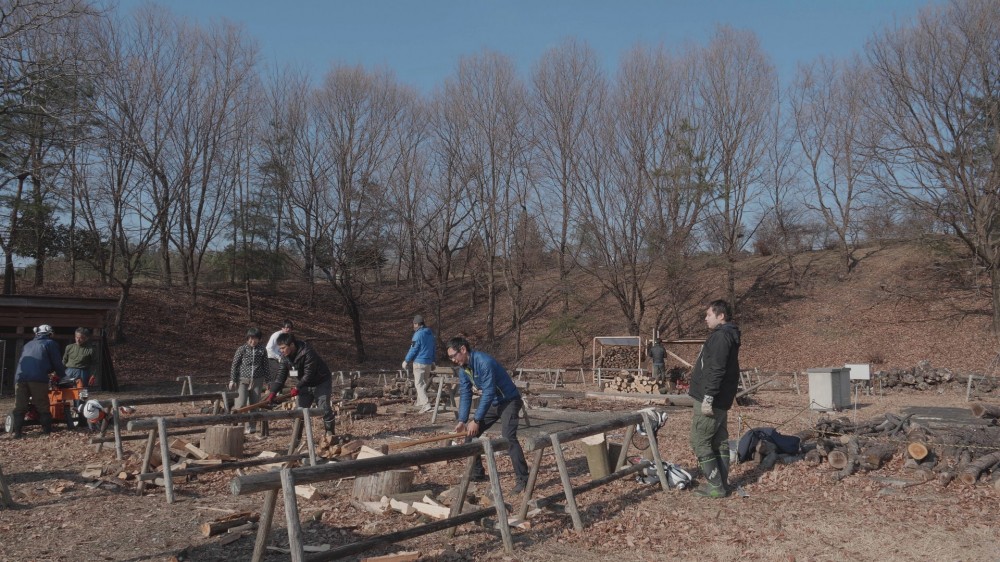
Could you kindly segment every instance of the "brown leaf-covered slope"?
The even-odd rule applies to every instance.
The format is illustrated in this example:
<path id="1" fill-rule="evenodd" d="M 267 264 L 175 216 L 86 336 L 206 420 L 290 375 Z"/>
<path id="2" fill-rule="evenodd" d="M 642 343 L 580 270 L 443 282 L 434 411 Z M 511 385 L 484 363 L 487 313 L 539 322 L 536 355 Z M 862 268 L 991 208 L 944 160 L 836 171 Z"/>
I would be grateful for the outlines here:
<path id="1" fill-rule="evenodd" d="M 940 241 L 900 243 L 862 249 L 859 262 L 848 276 L 839 271 L 836 252 L 812 252 L 799 255 L 791 262 L 781 257 L 747 257 L 738 264 L 738 320 L 743 332 L 742 365 L 772 371 L 787 371 L 852 362 L 871 362 L 875 368 L 911 367 L 925 358 L 935 366 L 988 373 L 998 348 L 990 332 L 988 283 L 975 277 L 969 262 L 954 258 L 954 247 Z M 313 305 L 308 304 L 309 287 L 299 282 L 286 282 L 275 292 L 262 287 L 253 289 L 253 321 L 248 317 L 245 292 L 225 285 L 203 289 L 194 305 L 186 290 L 143 287 L 135 289 L 127 314 L 125 343 L 112 348 L 119 379 L 126 383 L 170 381 L 181 375 L 225 377 L 234 349 L 242 343 L 246 328 L 255 324 L 268 336 L 286 317 L 295 320 L 300 335 L 313 341 L 334 369 L 397 368 L 409 344 L 411 315 L 421 312 L 442 339 L 461 332 L 477 343 L 485 339 L 485 302 L 481 289 L 474 295 L 471 281 L 458 280 L 438 319 L 433 314 L 433 292 L 403 283 L 380 287 L 364 310 L 363 335 L 368 362 L 357 363 L 352 328 L 333 289 L 321 282 L 316 285 Z M 498 295 L 496 354 L 510 367 L 590 367 L 593 336 L 626 334 L 618 304 L 591 278 L 579 272 L 573 278 L 570 311 L 577 334 L 560 329 L 561 303 L 554 298 L 528 321 L 521 334 L 521 359 L 515 359 L 515 335 L 510 326 L 510 306 L 505 294 Z M 695 338 L 705 335 L 701 312 L 706 301 L 724 296 L 725 263 L 708 258 L 697 261 L 697 271 L 686 281 L 696 288 L 681 308 L 685 328 L 665 336 Z M 113 289 L 48 284 L 40 293 L 117 296 Z M 526 287 L 530 298 L 552 293 L 555 275 L 545 271 Z M 655 303 L 650 306 L 643 323 L 643 337 L 653 334 Z M 682 356 L 694 356 L 697 346 L 677 346 L 672 349 Z"/>

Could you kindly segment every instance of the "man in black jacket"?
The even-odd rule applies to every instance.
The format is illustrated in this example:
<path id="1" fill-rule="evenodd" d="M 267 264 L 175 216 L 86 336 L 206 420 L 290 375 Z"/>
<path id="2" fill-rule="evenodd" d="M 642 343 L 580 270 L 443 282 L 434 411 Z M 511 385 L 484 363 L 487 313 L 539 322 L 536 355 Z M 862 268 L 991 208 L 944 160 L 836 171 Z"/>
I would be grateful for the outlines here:
<path id="1" fill-rule="evenodd" d="M 290 333 L 282 333 L 275 339 L 281 353 L 286 360 L 281 363 L 278 378 L 271 385 L 267 401 L 272 402 L 283 387 L 290 374 L 297 380 L 290 392 L 291 396 L 295 397 L 300 408 L 309 408 L 315 404 L 322 412 L 324 425 L 327 433 L 333 435 L 335 427 L 335 415 L 331 408 L 332 375 L 330 370 L 324 361 L 308 343 L 297 339 Z"/>
<path id="2" fill-rule="evenodd" d="M 739 367 L 740 329 L 732 323 L 732 312 L 729 304 L 723 300 L 715 300 L 707 307 L 705 318 L 710 333 L 695 362 L 692 373 L 689 394 L 695 401 L 690 436 L 691 446 L 698 459 L 700 469 L 708 482 L 696 491 L 699 495 L 715 498 L 725 497 L 728 493 L 728 478 L 730 454 L 728 442 L 727 417 L 736 395 L 739 381 Z"/>

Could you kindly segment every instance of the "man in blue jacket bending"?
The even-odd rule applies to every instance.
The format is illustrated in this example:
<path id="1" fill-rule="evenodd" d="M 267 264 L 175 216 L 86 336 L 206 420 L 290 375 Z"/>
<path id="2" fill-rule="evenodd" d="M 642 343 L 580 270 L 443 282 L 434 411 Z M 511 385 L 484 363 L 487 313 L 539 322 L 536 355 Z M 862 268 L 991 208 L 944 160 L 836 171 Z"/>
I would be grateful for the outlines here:
<path id="1" fill-rule="evenodd" d="M 417 314 L 413 319 L 413 328 L 414 332 L 411 342 L 411 346 L 402 364 L 402 368 L 405 372 L 412 362 L 414 380 L 417 396 L 415 407 L 421 413 L 425 413 L 431 410 L 426 390 L 429 382 L 428 376 L 435 360 L 436 341 L 432 331 L 425 324 L 422 315 Z"/>
<path id="2" fill-rule="evenodd" d="M 34 328 L 35 338 L 25 344 L 15 373 L 15 404 L 12 414 L 12 438 L 21 438 L 25 414 L 29 409 L 29 396 L 38 411 L 40 424 L 45 435 L 52 432 L 52 420 L 48 395 L 49 383 L 56 383 L 66 374 L 57 343 L 50 338 L 53 331 L 50 325 L 44 324 Z"/>
<path id="3" fill-rule="evenodd" d="M 512 493 L 519 493 L 524 489 L 528 478 L 528 468 L 523 451 L 517 438 L 517 430 L 520 412 L 523 407 L 523 401 L 512 379 L 503 367 L 492 357 L 484 352 L 472 350 L 468 341 L 462 337 L 455 337 L 448 341 L 448 356 L 459 368 L 460 404 L 455 432 L 464 432 L 470 437 L 478 437 L 497 422 L 501 422 L 502 436 L 510 442 L 509 454 L 518 481 Z M 473 386 L 482 392 L 478 407 L 470 419 Z M 487 481 L 481 458 L 472 476 L 474 481 Z"/>

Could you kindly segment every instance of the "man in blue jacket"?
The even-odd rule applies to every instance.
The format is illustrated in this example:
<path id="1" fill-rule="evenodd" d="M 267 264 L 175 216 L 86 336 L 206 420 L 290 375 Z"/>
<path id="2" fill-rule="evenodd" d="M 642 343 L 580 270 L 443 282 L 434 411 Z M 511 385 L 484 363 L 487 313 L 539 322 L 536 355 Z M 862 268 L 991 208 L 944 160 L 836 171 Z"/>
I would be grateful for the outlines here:
<path id="1" fill-rule="evenodd" d="M 48 394 L 49 382 L 56 383 L 66 374 L 57 343 L 50 338 L 53 330 L 50 325 L 44 324 L 34 328 L 35 337 L 24 346 L 15 375 L 15 404 L 12 414 L 13 423 L 12 438 L 21 438 L 24 416 L 29 409 L 29 396 L 39 413 L 39 420 L 44 434 L 51 434 L 52 424 Z"/>
<path id="2" fill-rule="evenodd" d="M 429 412 L 432 408 L 429 402 L 426 390 L 429 382 L 429 374 L 432 369 L 436 354 L 435 352 L 436 346 L 435 338 L 431 329 L 426 326 L 422 315 L 417 314 L 413 319 L 413 334 L 410 348 L 402 364 L 402 370 L 407 370 L 408 366 L 412 363 L 415 388 L 417 393 L 416 407 L 420 413 Z"/>
<path id="3" fill-rule="evenodd" d="M 728 478 L 730 454 L 728 442 L 727 417 L 736 395 L 739 381 L 739 351 L 741 343 L 740 329 L 732 323 L 732 309 L 725 300 L 717 300 L 710 303 L 706 311 L 705 320 L 710 332 L 696 360 L 692 371 L 689 395 L 694 401 L 693 417 L 690 435 L 690 443 L 699 463 L 700 469 L 707 481 L 706 486 L 701 486 L 695 491 L 700 495 L 713 498 L 721 498 L 728 495 Z"/>
<path id="4" fill-rule="evenodd" d="M 464 432 L 470 437 L 478 437 L 500 420 L 502 436 L 510 442 L 509 454 L 518 480 L 512 493 L 519 493 L 524 489 L 528 478 L 528 468 L 523 451 L 517 438 L 517 430 L 520 412 L 523 407 L 523 401 L 512 379 L 503 367 L 492 357 L 484 352 L 472 350 L 468 341 L 462 337 L 455 337 L 448 341 L 448 356 L 459 368 L 460 401 L 458 415 L 459 422 L 455 428 L 455 432 Z M 470 419 L 473 386 L 482 392 L 478 407 Z M 473 480 L 480 481 L 488 480 L 479 457 L 478 467 L 473 474 Z"/>

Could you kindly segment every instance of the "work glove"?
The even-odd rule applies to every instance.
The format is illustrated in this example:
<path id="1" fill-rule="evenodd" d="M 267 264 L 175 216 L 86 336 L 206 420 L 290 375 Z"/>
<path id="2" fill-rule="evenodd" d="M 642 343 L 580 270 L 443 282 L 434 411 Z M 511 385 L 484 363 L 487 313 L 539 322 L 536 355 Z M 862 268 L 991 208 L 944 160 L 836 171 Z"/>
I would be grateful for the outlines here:
<path id="1" fill-rule="evenodd" d="M 713 405 L 714 397 L 710 396 L 705 396 L 701 404 L 701 411 L 704 416 L 714 417 Z"/>
<path id="2" fill-rule="evenodd" d="M 238 384 L 234 381 L 230 381 L 228 384 L 228 390 L 230 390 L 231 391 L 236 389 L 237 385 Z"/>
<path id="3" fill-rule="evenodd" d="M 270 392 L 265 400 L 269 403 L 273 403 L 276 397 L 276 393 L 272 392 Z"/>
<path id="4" fill-rule="evenodd" d="M 408 369 L 409 364 L 407 361 L 403 361 L 402 364 L 402 368 L 404 371 Z"/>
<path id="5" fill-rule="evenodd" d="M 295 397 L 298 396 L 299 392 L 298 388 L 296 387 L 292 387 L 290 391 L 290 395 L 291 397 Z"/>

